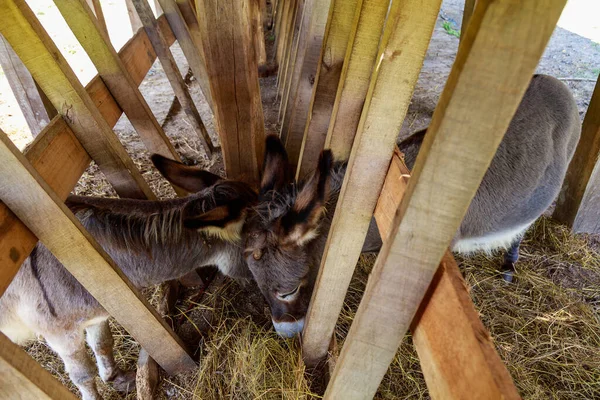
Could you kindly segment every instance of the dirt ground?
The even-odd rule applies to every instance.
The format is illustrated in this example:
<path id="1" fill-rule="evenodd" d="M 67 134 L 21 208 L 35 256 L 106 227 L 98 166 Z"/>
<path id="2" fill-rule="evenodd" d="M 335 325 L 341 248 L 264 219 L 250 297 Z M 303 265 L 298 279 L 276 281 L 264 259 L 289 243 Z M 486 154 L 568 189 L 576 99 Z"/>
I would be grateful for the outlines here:
<path id="1" fill-rule="evenodd" d="M 453 63 L 459 42 L 453 31 L 461 30 L 463 0 L 445 0 L 443 4 L 413 99 L 399 136 L 401 138 L 428 125 Z M 557 28 L 538 67 L 538 72 L 554 76 L 564 81 L 572 91 L 577 101 L 582 119 L 587 109 L 600 69 L 600 36 L 593 26 L 580 35 L 561 27 Z M 173 93 L 160 65 L 156 62 L 141 85 L 140 90 L 177 150 L 186 163 L 197 165 L 217 173 L 224 173 L 221 158 L 218 154 L 209 159 L 174 98 Z M 172 197 L 175 193 L 150 164 L 147 152 L 127 118 L 122 116 L 114 130 L 154 190 L 162 197 Z M 4 77 L 0 73 L 0 126 L 22 149 L 30 139 L 29 133 Z M 257 324 L 269 326 L 268 312 L 261 297 L 250 287 L 236 288 L 236 299 L 251 297 L 235 312 L 241 315 L 251 315 Z M 267 133 L 278 132 L 278 104 L 276 97 L 276 77 L 260 78 Z M 91 165 L 74 191 L 78 194 L 101 196 L 117 196 L 96 166 Z M 190 377 L 167 378 L 160 386 L 160 398 L 204 398 L 189 387 L 183 387 Z M 65 383 L 69 383 L 60 364 L 42 342 L 35 342 L 27 350 Z M 189 313 L 183 312 L 178 316 L 180 324 L 179 334 L 197 344 L 196 327 L 202 324 L 206 314 L 199 309 Z M 214 143 L 219 143 L 209 109 L 196 81 L 188 76 L 189 87 Z M 125 367 L 133 368 L 138 347 L 125 332 L 115 326 L 117 333 L 117 351 L 128 355 L 119 358 Z M 583 272 L 556 267 L 553 276 L 568 287 L 577 286 L 579 281 L 589 279 Z M 122 3 L 102 0 L 103 7 L 113 7 L 116 15 L 114 26 L 124 23 Z M 187 75 L 188 65 L 179 47 L 176 43 L 172 49 L 183 75 Z M 54 13 L 51 7 L 45 9 L 42 0 L 34 0 L 38 17 Z M 75 60 L 83 83 L 89 73 L 83 61 Z M 185 309 L 194 306 L 194 299 L 192 294 L 179 305 Z M 593 1 L 572 0 L 580 12 Z M 424 393 L 406 392 L 403 398 L 418 398 L 427 397 Z M 102 385 L 106 398 L 119 398 L 114 392 Z M 266 33 L 267 43 L 273 42 L 272 34 Z M 65 47 L 67 53 L 75 48 L 72 44 Z M 576 25 L 572 20 L 565 23 L 567 27 Z M 148 290 L 149 297 L 157 293 L 153 290 Z M 595 41 L 583 36 L 595 37 Z M 592 237 L 589 242 L 598 242 Z"/>

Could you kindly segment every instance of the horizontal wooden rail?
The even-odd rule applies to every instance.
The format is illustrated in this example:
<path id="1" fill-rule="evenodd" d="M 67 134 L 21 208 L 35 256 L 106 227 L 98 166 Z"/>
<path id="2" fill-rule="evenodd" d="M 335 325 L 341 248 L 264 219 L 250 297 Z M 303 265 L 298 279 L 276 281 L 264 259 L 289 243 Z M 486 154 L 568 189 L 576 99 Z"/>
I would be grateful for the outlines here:
<path id="1" fill-rule="evenodd" d="M 510 375 L 495 349 L 492 339 L 480 320 L 467 289 L 466 284 L 451 253 L 447 251 L 412 323 L 413 341 L 419 356 L 421 366 L 431 397 L 435 399 L 464 399 L 468 398 L 487 399 L 493 394 L 501 394 L 506 399 L 515 399 L 519 397 Z M 393 219 L 408 185 L 409 171 L 402 161 L 400 151 L 396 148 L 375 212 L 375 216 L 381 237 L 387 238 L 393 226 Z"/>
<path id="2" fill-rule="evenodd" d="M 173 374 L 189 370 L 195 367 L 195 363 L 187 353 L 182 342 L 115 264 L 110 257 L 86 230 L 58 196 L 4 133 L 0 130 L 0 197 L 22 222 L 26 224 L 61 263 L 98 301 L 149 353 L 167 372 Z"/>
<path id="3" fill-rule="evenodd" d="M 81 175 L 92 160 L 75 137 L 72 131 L 61 117 L 56 117 L 42 131 L 25 152 L 25 156 L 55 192 L 64 200 L 75 186 Z M 0 229 L 0 296 L 4 293 L 23 262 L 33 249 L 38 240 L 29 229 L 0 201 L 0 218 L 2 229 Z M 137 85 L 141 83 L 156 58 L 152 47 L 145 32 L 141 29 L 119 52 L 120 57 Z M 85 88 L 109 126 L 114 126 L 120 118 L 122 111 L 100 78 L 96 76 Z M 174 37 L 164 16 L 158 19 L 161 28 L 170 45 L 174 43 Z"/>

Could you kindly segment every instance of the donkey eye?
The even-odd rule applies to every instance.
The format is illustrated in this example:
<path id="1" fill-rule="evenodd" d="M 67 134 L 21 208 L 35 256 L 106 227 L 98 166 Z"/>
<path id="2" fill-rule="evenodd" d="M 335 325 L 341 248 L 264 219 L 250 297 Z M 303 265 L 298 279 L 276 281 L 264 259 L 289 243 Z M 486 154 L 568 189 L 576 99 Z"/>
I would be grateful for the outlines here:
<path id="1" fill-rule="evenodd" d="M 293 296 L 299 291 L 300 285 L 298 285 L 293 291 L 283 294 L 278 294 L 278 297 L 282 300 L 290 300 L 292 296 Z"/>

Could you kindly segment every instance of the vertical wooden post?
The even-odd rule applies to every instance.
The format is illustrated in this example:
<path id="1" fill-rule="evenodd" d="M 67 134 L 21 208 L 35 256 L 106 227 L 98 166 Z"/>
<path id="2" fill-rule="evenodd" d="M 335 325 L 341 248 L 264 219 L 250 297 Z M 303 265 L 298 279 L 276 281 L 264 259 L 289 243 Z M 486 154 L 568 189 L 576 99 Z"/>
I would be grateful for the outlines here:
<path id="1" fill-rule="evenodd" d="M 378 199 L 395 146 L 396 139 L 409 105 L 437 18 L 441 0 L 393 0 L 378 52 L 379 66 L 373 70 L 369 90 L 361 119 L 327 241 L 307 316 L 303 337 L 303 354 L 310 365 L 325 356 L 336 323 Z M 343 363 L 340 357 L 338 364 Z"/>
<path id="2" fill-rule="evenodd" d="M 10 399 L 17 398 L 21 399 L 60 400 L 76 400 L 77 397 L 73 394 L 48 372 L 43 368 L 22 349 L 17 345 L 11 342 L 4 334 L 0 333 L 0 398 L 5 399 Z"/>
<path id="3" fill-rule="evenodd" d="M 257 60 L 252 44 L 252 36 L 250 6 L 250 0 L 197 0 L 197 14 L 205 52 L 217 127 L 220 137 L 226 173 L 231 178 L 243 179 L 253 184 L 258 184 L 259 176 L 259 166 L 264 154 L 264 120 L 259 85 Z"/>
<path id="4" fill-rule="evenodd" d="M 198 81 L 205 98 L 212 110 L 212 96 L 210 90 L 209 80 L 206 68 L 206 63 L 201 40 L 199 36 L 199 27 L 195 16 L 190 14 L 191 8 L 189 5 L 189 1 L 176 3 L 176 0 L 158 0 L 161 5 L 170 26 L 183 52 L 194 75 Z M 184 10 L 187 15 L 183 15 Z M 193 35 L 192 30 L 195 31 Z"/>
<path id="5" fill-rule="evenodd" d="M 361 114 L 369 86 L 370 78 L 377 57 L 378 47 L 389 5 L 389 0 L 364 0 L 357 23 L 354 27 L 353 37 L 350 41 L 347 51 L 329 126 L 325 143 L 325 148 L 331 149 L 335 158 L 339 160 L 348 160 L 359 123 Z"/>
<path id="6" fill-rule="evenodd" d="M 101 32 L 99 24 L 92 15 L 91 11 L 82 0 L 54 0 L 65 20 L 91 59 L 107 87 L 138 133 L 143 142 L 150 153 L 157 153 L 169 158 L 180 161 L 179 156 L 162 129 L 126 68 L 105 33 Z M 173 187 L 180 196 L 187 193 L 181 189 Z"/>
<path id="7" fill-rule="evenodd" d="M 297 178 L 301 178 L 316 168 L 320 152 L 324 146 L 335 101 L 338 86 L 343 67 L 345 56 L 352 30 L 358 21 L 363 0 L 335 0 L 332 6 L 332 12 L 326 27 L 325 40 L 318 63 L 315 87 L 308 111 L 309 117 L 306 122 L 298 164 Z"/>
<path id="8" fill-rule="evenodd" d="M 251 11 L 252 25 L 253 43 L 256 54 L 257 62 L 259 68 L 264 68 L 266 65 L 266 48 L 264 35 L 264 31 L 262 9 L 262 0 L 251 0 Z"/>
<path id="9" fill-rule="evenodd" d="M 33 136 L 35 138 L 44 127 L 50 122 L 50 118 L 47 112 L 40 93 L 35 82 L 27 69 L 15 53 L 10 45 L 0 33 L 0 65 L 5 75 Z"/>
<path id="10" fill-rule="evenodd" d="M 596 233 L 600 231 L 600 221 L 598 221 L 600 202 L 600 198 L 593 194 L 600 186 L 600 172 L 596 172 L 600 150 L 600 78 L 597 82 L 583 122 L 581 137 L 569 167 L 557 201 L 556 208 L 552 217 L 570 227 L 576 232 L 583 232 Z"/>
<path id="11" fill-rule="evenodd" d="M 120 196 L 136 198 L 156 198 L 110 127 L 55 45 L 24 0 L 8 0 L 0 2 L 0 32 L 7 40 L 49 99 L 71 128 L 83 146 L 100 168 Z"/>
<path id="12" fill-rule="evenodd" d="M 464 36 L 468 26 L 470 19 L 472 16 L 476 4 L 476 0 L 465 0 L 464 5 L 463 16 L 461 26 L 461 30 L 460 39 L 462 40 Z"/>
<path id="13" fill-rule="evenodd" d="M 276 27 L 276 52 L 275 56 L 280 72 L 284 59 L 284 49 L 288 39 L 289 23 L 290 25 L 291 15 L 290 17 L 292 3 L 295 3 L 295 0 L 280 0 L 281 8 L 281 14 L 280 19 L 278 16 L 278 21 Z M 280 81 L 280 76 L 278 76 L 278 86 Z"/>
<path id="14" fill-rule="evenodd" d="M 207 153 L 210 157 L 214 151 L 214 147 L 186 85 L 179 71 L 176 63 L 164 37 L 160 31 L 155 17 L 149 5 L 146 0 L 133 0 L 134 6 L 160 62 L 180 104 L 185 112 L 189 122 L 197 133 Z"/>
<path id="15" fill-rule="evenodd" d="M 287 103 L 291 71 L 292 71 L 296 56 L 298 45 L 300 26 L 302 19 L 304 4 L 306 0 L 292 0 L 287 18 L 288 20 L 286 40 L 283 50 L 283 69 L 279 68 L 278 85 L 279 95 L 281 98 L 278 118 L 280 122 L 283 122 L 283 117 Z"/>
<path id="16" fill-rule="evenodd" d="M 536 0 L 525 2 L 518 0 L 480 0 L 475 11 L 427 133 L 406 191 L 394 218 L 393 227 L 379 255 L 325 395 L 326 399 L 363 399 L 374 395 L 406 332 L 444 254 L 463 218 L 529 84 L 531 77 L 567 0 Z M 419 8 L 406 7 L 406 18 L 414 18 Z M 490 392 L 480 398 L 505 398 L 497 393 Z M 450 392 L 441 398 L 454 398 Z M 512 38 L 501 42 L 497 38 Z M 385 59 L 379 67 L 384 68 Z"/>

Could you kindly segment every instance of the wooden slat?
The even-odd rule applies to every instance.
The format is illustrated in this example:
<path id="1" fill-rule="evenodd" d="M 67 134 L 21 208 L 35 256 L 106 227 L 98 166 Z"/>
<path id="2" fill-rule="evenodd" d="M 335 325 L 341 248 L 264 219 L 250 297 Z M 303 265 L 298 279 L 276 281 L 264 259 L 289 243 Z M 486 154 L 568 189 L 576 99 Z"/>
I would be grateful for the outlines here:
<path id="1" fill-rule="evenodd" d="M 142 27 L 142 23 L 137 13 L 134 5 L 132 0 L 125 0 L 126 5 L 131 26 L 134 34 L 139 31 Z"/>
<path id="2" fill-rule="evenodd" d="M 465 0 L 464 4 L 463 15 L 461 26 L 461 39 L 464 37 L 469 21 L 472 16 L 476 4 L 476 0 Z"/>
<path id="3" fill-rule="evenodd" d="M 195 105 L 183 78 L 180 73 L 175 60 L 161 31 L 150 7 L 146 0 L 133 0 L 134 5 L 150 41 L 160 61 L 164 71 L 178 100 L 188 119 L 188 121 L 198 136 L 205 150 L 210 157 L 214 151 L 214 147 L 203 122 Z"/>
<path id="4" fill-rule="evenodd" d="M 0 31 L 12 47 L 57 110 L 65 119 L 86 150 L 92 157 L 120 196 L 135 198 L 156 198 L 116 136 L 102 116 L 62 55 L 24 0 L 8 0 L 0 3 Z"/>
<path id="5" fill-rule="evenodd" d="M 100 28 L 108 37 L 108 31 L 103 11 L 101 5 L 100 0 L 86 0 L 86 2 L 88 6 L 93 12 L 98 22 Z"/>
<path id="6" fill-rule="evenodd" d="M 279 24 L 280 26 L 277 27 L 276 46 L 276 60 L 279 67 L 280 72 L 285 59 L 284 57 L 285 49 L 289 36 L 291 20 L 291 16 L 293 12 L 292 5 L 295 4 L 296 0 L 281 0 L 280 2 L 282 5 L 281 18 Z M 278 87 L 279 83 L 280 76 L 278 76 Z"/>
<path id="7" fill-rule="evenodd" d="M 0 33 L 0 66 L 6 77 L 13 93 L 22 112 L 33 137 L 36 137 L 39 133 L 50 121 L 49 117 L 36 84 L 31 75 L 4 37 Z"/>
<path id="8" fill-rule="evenodd" d="M 184 349 L 184 345 L 157 313 L 130 283 L 127 279 L 95 240 L 85 229 L 33 167 L 4 133 L 0 132 L 0 157 L 3 161 L 0 165 L 0 198 L 31 230 L 66 268 L 102 305 L 149 353 L 168 373 L 176 373 L 195 368 L 196 365 Z"/>
<path id="9" fill-rule="evenodd" d="M 374 69 L 369 90 L 363 112 L 325 248 L 307 317 L 303 338 L 303 353 L 307 362 L 311 364 L 321 359 L 325 354 L 342 306 L 344 298 L 360 253 L 395 146 L 395 142 L 413 93 L 440 7 L 441 0 L 393 0 L 378 54 L 379 68 Z"/>
<path id="10" fill-rule="evenodd" d="M 296 0 L 293 4 L 294 7 L 291 10 L 288 39 L 288 42 L 285 47 L 285 62 L 280 89 L 281 102 L 279 112 L 279 119 L 280 123 L 283 123 L 286 108 L 289 95 L 291 76 L 293 71 L 297 53 L 299 37 L 302 22 L 304 3 L 305 5 L 306 0 Z M 282 127 L 280 136 L 287 132 Z"/>
<path id="11" fill-rule="evenodd" d="M 35 399 L 44 400 L 48 399 L 59 400 L 75 400 L 78 398 L 73 394 L 48 372 L 45 370 L 22 349 L 17 345 L 11 342 L 4 334 L 0 333 L 0 398 L 5 399 Z"/>
<path id="12" fill-rule="evenodd" d="M 61 199 L 65 200 L 89 164 L 91 160 L 64 120 L 60 117 L 52 120 L 25 152 L 25 156 Z M 0 219 L 2 226 L 0 233 L 0 296 L 5 291 L 22 264 L 34 247 L 38 239 L 5 205 L 0 202 Z M 156 57 L 144 31 L 140 30 L 121 50 L 120 56 L 137 84 L 140 84 Z M 95 77 L 88 85 L 86 89 L 108 123 L 114 127 L 121 114 L 120 109 L 99 77 Z M 164 28 L 162 32 L 168 32 L 169 28 L 163 16 L 158 20 Z M 173 35 L 168 35 L 169 44 L 174 42 Z"/>
<path id="13" fill-rule="evenodd" d="M 339 160 L 348 160 L 359 123 L 362 110 L 369 86 L 370 78 L 377 55 L 378 47 L 390 0 L 363 0 L 358 22 L 354 29 L 347 51 L 337 93 L 324 147 L 331 149 L 335 158 Z"/>
<path id="14" fill-rule="evenodd" d="M 99 24 L 94 17 L 91 10 L 83 0 L 78 1 L 66 0 L 56 0 L 54 1 L 72 31 L 91 59 L 103 81 L 139 135 L 150 154 L 157 153 L 174 160 L 181 161 L 178 154 L 155 117 L 138 88 L 137 84 L 129 74 L 124 64 L 111 44 L 107 35 L 101 32 Z M 180 195 L 186 195 L 186 191 L 174 186 L 175 191 Z"/>
<path id="15" fill-rule="evenodd" d="M 306 125 L 309 115 L 309 108 L 318 77 L 318 68 L 327 22 L 333 10 L 332 4 L 334 0 L 313 1 L 309 15 L 305 4 L 305 18 L 310 16 L 304 48 L 299 46 L 299 52 L 303 50 L 304 54 L 298 57 L 294 72 L 300 72 L 291 78 L 297 80 L 290 93 L 291 98 L 288 102 L 289 117 L 289 130 L 285 137 L 285 144 L 289 160 L 292 165 L 296 165 L 298 162 Z M 293 104 L 289 102 L 293 99 Z"/>
<path id="16" fill-rule="evenodd" d="M 297 178 L 303 177 L 309 172 L 316 168 L 319 156 L 324 146 L 330 122 L 339 82 L 352 29 L 357 23 L 363 0 L 334 0 L 330 16 L 325 33 L 325 41 L 322 49 L 317 68 L 316 84 L 308 111 L 309 117 L 306 123 L 298 163 Z"/>
<path id="17" fill-rule="evenodd" d="M 250 9 L 252 25 L 253 46 L 256 52 L 257 64 L 259 68 L 264 68 L 266 65 L 266 48 L 264 34 L 263 18 L 262 1 L 264 0 L 251 0 L 250 5 Z"/>
<path id="18" fill-rule="evenodd" d="M 274 48 L 277 49 L 279 48 L 279 42 L 280 38 L 281 26 L 283 19 L 282 17 L 286 3 L 289 3 L 289 0 L 281 0 L 276 2 L 276 6 L 273 8 L 274 12 L 273 18 L 274 24 L 274 32 L 275 39 Z M 280 57 L 276 49 L 275 56 L 278 66 L 280 62 Z"/>
<path id="19" fill-rule="evenodd" d="M 262 162 L 264 150 L 264 120 L 260 92 L 256 55 L 253 48 L 249 0 L 199 0 L 196 2 L 198 21 L 202 35 L 209 76 L 217 129 L 221 140 L 221 146 L 226 172 L 229 178 L 242 179 L 252 184 L 257 184 L 259 179 L 259 163 Z"/>
<path id="20" fill-rule="evenodd" d="M 373 267 L 364 295 L 345 342 L 324 398 L 332 399 L 355 399 L 373 396 L 391 362 L 464 215 L 528 86 L 537 64 L 552 33 L 566 0 L 479 0 L 422 146 L 408 187 L 394 218 L 393 227 Z M 441 385 L 436 388 L 438 398 L 460 398 L 455 389 L 467 390 L 467 386 L 482 390 L 480 395 L 471 394 L 468 398 L 503 399 L 508 397 L 492 384 L 479 388 L 477 382 L 464 382 L 451 387 Z M 409 14 L 407 9 L 407 16 L 415 17 L 415 10 Z M 486 371 L 479 371 L 482 380 Z M 437 339 L 427 336 L 425 340 Z"/>
<path id="21" fill-rule="evenodd" d="M 177 2 L 174 0 L 159 0 L 168 22 L 188 62 L 188 64 L 199 83 L 205 98 L 212 110 L 212 96 L 210 90 L 209 80 L 206 68 L 206 63 L 197 21 L 194 15 L 191 15 L 192 9 L 188 1 L 181 1 Z M 186 12 L 186 17 L 184 17 L 182 10 Z M 191 33 L 194 29 L 194 34 Z"/>
<path id="22" fill-rule="evenodd" d="M 500 394 L 505 399 L 518 399 L 519 395 L 507 370 L 496 351 L 491 337 L 481 322 L 472 302 L 465 282 L 449 250 L 445 255 L 411 325 L 413 341 L 419 355 L 421 367 L 427 384 L 430 396 L 435 399 L 487 399 L 489 393 Z M 409 171 L 401 160 L 401 154 L 397 148 L 391 163 L 374 213 L 381 237 L 386 241 L 393 226 L 393 220 L 408 184 Z"/>
<path id="23" fill-rule="evenodd" d="M 584 232 L 595 233 L 600 232 L 600 225 L 598 209 L 600 202 L 598 190 L 600 186 L 600 173 L 594 173 L 600 153 L 600 78 L 596 84 L 582 127 L 581 137 L 572 160 L 570 164 L 562 187 L 557 202 L 553 217 L 560 222 L 572 228 L 576 232 Z"/>

